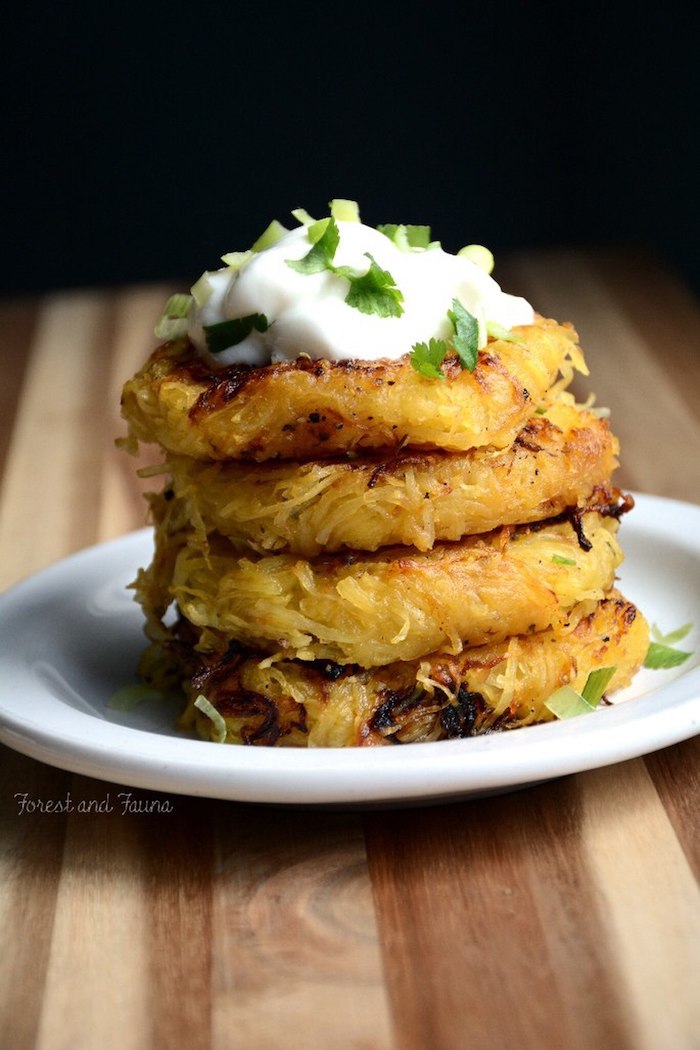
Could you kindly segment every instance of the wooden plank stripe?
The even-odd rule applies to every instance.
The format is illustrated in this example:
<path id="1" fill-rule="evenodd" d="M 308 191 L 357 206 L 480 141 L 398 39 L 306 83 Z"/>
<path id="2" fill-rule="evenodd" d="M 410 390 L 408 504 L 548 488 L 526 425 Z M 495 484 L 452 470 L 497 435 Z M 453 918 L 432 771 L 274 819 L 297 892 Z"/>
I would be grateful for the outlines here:
<path id="1" fill-rule="evenodd" d="M 11 562 L 5 558 L 0 565 L 0 587 L 5 587 L 39 568 L 94 541 L 100 474 L 100 445 L 93 440 L 100 429 L 107 375 L 99 354 L 100 343 L 108 337 L 112 316 L 110 300 L 96 291 L 49 298 L 41 308 L 8 457 L 0 507 L 0 549 L 14 551 Z"/>
<path id="2" fill-rule="evenodd" d="M 219 846 L 214 889 L 213 951 L 214 1027 L 212 1050 L 254 1047 L 258 1050 L 273 1050 L 281 1046 L 391 1050 L 393 1043 L 360 819 L 353 815 L 238 806 L 228 808 L 218 828 Z"/>
<path id="3" fill-rule="evenodd" d="M 0 1046 L 20 1050 L 31 1050 L 35 1047 L 52 935 L 53 923 L 62 863 L 67 817 L 65 813 L 42 813 L 37 807 L 38 800 L 64 800 L 70 788 L 70 776 L 1 747 L 0 752 L 0 900 Z"/>
<path id="4" fill-rule="evenodd" d="M 0 367 L 2 375 L 0 386 L 0 419 L 3 423 L 0 427 L 0 478 L 3 473 L 16 411 L 19 401 L 29 350 L 33 339 L 36 315 L 36 303 L 32 298 L 19 302 L 0 302 L 0 329 L 2 336 L 0 343 Z"/>
<path id="5" fill-rule="evenodd" d="M 572 778 L 506 796 L 422 810 L 399 811 L 388 822 L 384 814 L 366 815 L 369 860 L 385 954 L 385 964 L 400 1046 L 409 1050 L 460 1050 L 467 1045 L 482 1048 L 563 1046 L 584 1050 L 605 1046 L 634 1050 L 625 1014 L 617 1000 L 616 974 L 611 969 L 598 910 L 597 890 L 589 878 L 580 842 L 581 810 L 576 782 Z"/>
<path id="6" fill-rule="evenodd" d="M 142 853 L 138 849 L 129 822 L 116 810 L 109 812 L 76 812 L 69 816 L 37 1042 L 37 1050 L 71 1050 L 98 1046 L 107 1050 L 139 1050 L 147 1045 L 151 1010 L 148 962 L 143 931 L 147 927 L 150 907 Z M 115 801 L 106 785 L 76 776 L 72 782 L 72 797 L 76 806 Z"/>
<path id="7" fill-rule="evenodd" d="M 633 1025 L 635 1050 L 656 1050 L 660 1047 L 688 1050 L 696 1047 L 700 1023 L 700 1002 L 697 979 L 700 972 L 700 890 L 641 758 L 579 776 L 583 810 L 582 837 L 593 884 L 603 907 L 607 949 L 618 968 L 620 1001 L 627 1005 L 629 1024 Z"/>
<path id="8" fill-rule="evenodd" d="M 142 935 L 146 943 L 148 975 L 150 1038 L 144 1038 L 144 1045 L 191 1050 L 210 1050 L 212 1030 L 212 886 L 216 827 L 212 819 L 218 804 L 179 796 L 150 795 L 134 790 L 134 805 L 157 806 L 153 813 L 139 816 L 128 814 L 124 818 L 136 840 L 139 856 L 143 859 L 145 879 L 144 887 L 148 917 Z"/>
<path id="9" fill-rule="evenodd" d="M 645 764 L 672 824 L 676 835 L 696 878 L 700 881 L 700 735 L 689 740 L 646 756 Z"/>

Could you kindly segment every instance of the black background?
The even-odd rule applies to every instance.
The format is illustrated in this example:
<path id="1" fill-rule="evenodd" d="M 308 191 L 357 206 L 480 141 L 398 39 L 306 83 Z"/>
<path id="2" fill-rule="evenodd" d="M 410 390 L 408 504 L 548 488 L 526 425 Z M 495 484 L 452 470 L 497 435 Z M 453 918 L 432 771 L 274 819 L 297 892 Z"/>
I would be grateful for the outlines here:
<path id="1" fill-rule="evenodd" d="M 216 265 L 222 252 L 248 247 L 272 216 L 282 219 L 297 205 L 321 216 L 331 196 L 358 199 L 365 222 L 427 222 L 450 251 L 474 240 L 498 249 L 541 245 L 635 243 L 651 247 L 700 292 L 698 197 L 698 18 L 670 7 L 604 4 L 314 5 L 210 3 L 130 6 L 80 2 L 16 10 L 6 28 L 2 72 L 5 82 L 4 229 L 0 291 L 10 292 L 166 278 L 189 279 Z"/>

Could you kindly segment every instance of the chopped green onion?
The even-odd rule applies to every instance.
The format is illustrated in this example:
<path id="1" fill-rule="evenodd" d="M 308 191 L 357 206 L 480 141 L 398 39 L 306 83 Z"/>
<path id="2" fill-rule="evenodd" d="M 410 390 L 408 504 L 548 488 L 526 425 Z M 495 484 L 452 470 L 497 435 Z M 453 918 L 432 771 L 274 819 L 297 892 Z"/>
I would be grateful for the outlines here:
<path id="1" fill-rule="evenodd" d="M 576 565 L 576 561 L 571 558 L 556 554 L 553 554 L 551 560 L 556 564 L 563 565 L 567 565 L 571 566 Z"/>
<path id="2" fill-rule="evenodd" d="M 209 279 L 209 272 L 205 271 L 191 288 L 191 294 L 197 307 L 203 307 L 209 299 L 213 291 L 213 287 Z"/>
<path id="3" fill-rule="evenodd" d="M 651 669 L 666 669 L 678 666 L 685 662 L 693 654 L 656 642 L 650 642 L 644 662 L 644 667 Z"/>
<path id="4" fill-rule="evenodd" d="M 329 244 L 334 244 L 331 255 L 331 260 L 334 255 L 339 241 L 339 233 L 336 223 L 331 217 L 329 217 L 313 222 L 309 227 L 307 232 L 309 241 L 314 245 L 326 237 Z"/>
<path id="5" fill-rule="evenodd" d="M 123 687 L 117 690 L 110 698 L 107 704 L 108 708 L 125 712 L 131 711 L 140 704 L 146 701 L 162 700 L 162 694 L 157 690 L 139 683 Z"/>
<path id="6" fill-rule="evenodd" d="M 397 245 L 403 252 L 414 248 L 426 249 L 432 246 L 439 246 L 439 242 L 430 242 L 430 227 L 426 225 L 380 224 L 377 229 Z"/>
<path id="7" fill-rule="evenodd" d="M 219 712 L 202 693 L 194 700 L 194 706 L 210 719 L 214 726 L 216 731 L 215 741 L 218 743 L 225 743 L 227 732 L 226 722 Z"/>
<path id="8" fill-rule="evenodd" d="M 166 303 L 163 313 L 154 330 L 156 338 L 163 339 L 177 339 L 187 334 L 187 317 L 192 300 L 191 296 L 184 293 L 177 293 L 170 297 Z"/>
<path id="9" fill-rule="evenodd" d="M 298 260 L 285 260 L 288 266 L 298 272 L 305 275 L 322 272 L 326 270 L 334 271 L 333 260 L 339 241 L 339 232 L 335 221 L 331 218 L 316 222 L 308 228 L 308 236 L 312 246 L 308 253 L 302 258 Z"/>
<path id="10" fill-rule="evenodd" d="M 394 224 L 381 224 L 376 229 L 383 234 L 403 251 L 408 251 L 410 247 L 407 234 L 406 227 L 402 225 Z"/>
<path id="11" fill-rule="evenodd" d="M 183 293 L 178 293 L 171 296 L 166 303 L 165 312 L 169 317 L 176 318 L 186 318 L 188 313 L 191 301 L 190 295 Z"/>
<path id="12" fill-rule="evenodd" d="M 359 208 L 357 202 L 351 200 L 341 199 L 334 199 L 329 202 L 330 214 L 337 221 L 355 222 L 360 223 Z"/>
<path id="13" fill-rule="evenodd" d="M 688 652 L 675 648 L 675 643 L 686 637 L 693 627 L 693 623 L 687 623 L 668 633 L 662 633 L 656 624 L 652 625 L 651 634 L 654 640 L 650 644 L 644 662 L 644 666 L 651 669 L 665 669 L 678 666 L 685 662 L 692 654 Z"/>
<path id="14" fill-rule="evenodd" d="M 312 225 L 316 222 L 306 210 L 302 208 L 297 208 L 292 210 L 291 214 L 301 225 L 306 226 Z"/>
<path id="15" fill-rule="evenodd" d="M 556 690 L 545 702 L 545 707 L 560 720 L 590 713 L 596 709 L 586 699 L 570 686 L 566 685 Z"/>
<path id="16" fill-rule="evenodd" d="M 671 646 L 686 637 L 691 630 L 693 625 L 692 623 L 687 623 L 682 626 L 666 634 L 662 633 L 656 624 L 652 625 L 651 632 L 652 636 L 655 641 L 664 645 Z"/>
<path id="17" fill-rule="evenodd" d="M 478 266 L 488 274 L 492 273 L 494 266 L 494 258 L 492 252 L 483 245 L 472 244 L 466 246 L 459 250 L 458 255 L 467 258 Z"/>
<path id="18" fill-rule="evenodd" d="M 277 220 L 273 220 L 252 246 L 251 251 L 257 253 L 262 251 L 276 243 L 285 233 L 290 232 Z"/>
<path id="19" fill-rule="evenodd" d="M 584 700 L 586 700 L 591 706 L 596 707 L 602 697 L 616 670 L 616 666 L 605 666 L 597 669 L 589 673 L 581 694 Z"/>
<path id="20" fill-rule="evenodd" d="M 431 227 L 426 225 L 409 224 L 405 226 L 409 245 L 413 248 L 421 248 L 440 247 L 440 241 L 430 241 Z"/>
<path id="21" fill-rule="evenodd" d="M 204 327 L 204 331 L 208 349 L 210 353 L 215 354 L 220 353 L 233 346 L 237 345 L 247 338 L 253 331 L 266 332 L 269 326 L 266 316 L 258 313 L 228 320 Z"/>
<path id="22" fill-rule="evenodd" d="M 613 665 L 597 669 L 589 673 L 581 694 L 568 685 L 562 686 L 553 693 L 545 702 L 544 706 L 559 719 L 563 719 L 591 713 L 596 710 L 605 690 L 617 669 Z"/>
<path id="23" fill-rule="evenodd" d="M 499 323 L 494 321 L 486 321 L 486 328 L 488 336 L 494 339 L 510 342 L 517 342 L 517 339 L 511 331 Z"/>
<path id="24" fill-rule="evenodd" d="M 227 253 L 221 257 L 222 260 L 228 268 L 236 272 L 240 270 L 256 253 L 251 250 L 241 252 L 241 251 Z"/>

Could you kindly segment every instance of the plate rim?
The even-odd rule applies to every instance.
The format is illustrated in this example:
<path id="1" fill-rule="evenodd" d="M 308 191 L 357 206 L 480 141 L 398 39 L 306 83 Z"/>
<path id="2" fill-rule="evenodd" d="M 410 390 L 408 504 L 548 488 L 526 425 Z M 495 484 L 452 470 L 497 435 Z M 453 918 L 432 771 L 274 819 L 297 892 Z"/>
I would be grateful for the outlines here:
<path id="1" fill-rule="evenodd" d="M 675 744 L 700 732 L 700 666 L 696 666 L 647 694 L 588 716 L 582 725 L 576 720 L 534 726 L 510 733 L 418 744 L 397 748 L 251 748 L 240 745 L 217 746 L 184 735 L 162 734 L 105 720 L 63 704 L 71 732 L 58 737 L 55 732 L 11 712 L 0 681 L 0 741 L 30 757 L 68 771 L 136 788 L 237 801 L 301 805 L 406 804 L 474 797 L 624 761 Z M 105 577 L 114 550 L 125 563 L 153 538 L 153 529 L 147 526 L 75 552 L 17 582 L 0 595 L 0 623 L 4 612 L 61 583 L 62 578 L 82 565 Z M 680 539 L 700 555 L 700 505 L 646 493 L 634 493 L 637 510 L 626 527 L 641 534 L 665 531 L 660 524 L 671 514 L 697 519 L 695 532 L 686 530 Z M 138 566 L 136 557 L 130 563 L 134 574 Z M 413 779 L 405 773 L 408 765 L 412 766 Z M 55 694 L 49 703 L 63 703 Z M 669 709 L 676 715 L 668 725 Z M 494 764 L 493 751 L 502 759 Z M 141 616 L 135 605 L 135 623 Z"/>

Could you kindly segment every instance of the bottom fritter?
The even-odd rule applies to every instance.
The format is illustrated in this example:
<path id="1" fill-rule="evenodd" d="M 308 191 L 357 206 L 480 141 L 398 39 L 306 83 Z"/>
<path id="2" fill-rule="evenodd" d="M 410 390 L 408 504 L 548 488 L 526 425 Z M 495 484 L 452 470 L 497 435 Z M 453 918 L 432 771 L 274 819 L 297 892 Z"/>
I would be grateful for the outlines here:
<path id="1" fill-rule="evenodd" d="M 567 683 L 580 692 L 590 672 L 601 667 L 616 667 L 607 691 L 625 687 L 643 662 L 648 643 L 648 627 L 640 611 L 616 591 L 598 603 L 582 602 L 557 626 L 534 634 L 512 637 L 500 643 L 467 648 L 457 655 L 438 652 L 420 660 L 394 663 L 369 669 L 323 661 L 309 662 L 271 658 L 233 643 L 219 656 L 197 654 L 194 628 L 182 620 L 145 653 L 141 669 L 143 678 L 160 688 L 183 682 L 188 701 L 180 725 L 209 741 L 269 746 L 338 747 L 424 742 L 512 729 L 553 719 L 545 703 L 555 690 Z"/>

